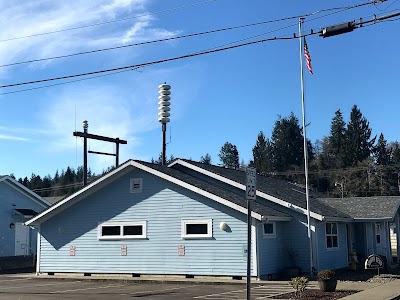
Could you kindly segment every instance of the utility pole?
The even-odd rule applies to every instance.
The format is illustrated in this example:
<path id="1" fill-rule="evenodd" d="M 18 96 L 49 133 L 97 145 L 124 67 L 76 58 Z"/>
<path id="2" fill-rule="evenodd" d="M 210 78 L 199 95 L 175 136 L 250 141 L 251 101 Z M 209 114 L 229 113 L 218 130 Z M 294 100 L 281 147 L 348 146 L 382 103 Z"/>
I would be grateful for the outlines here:
<path id="1" fill-rule="evenodd" d="M 83 186 L 87 186 L 87 169 L 88 171 L 87 162 L 87 153 L 114 156 L 116 157 L 116 167 L 120 166 L 119 165 L 119 144 L 127 144 L 127 140 L 122 140 L 118 138 L 112 138 L 98 135 L 90 134 L 88 132 L 88 121 L 84 120 L 82 124 L 83 124 L 83 126 L 84 132 L 76 132 L 78 131 L 73 132 L 73 136 L 79 137 L 83 137 L 84 141 L 84 155 L 83 159 L 84 163 L 83 170 Z M 98 140 L 115 143 L 116 145 L 116 153 L 109 153 L 94 151 L 87 151 L 87 139 L 91 139 Z"/>

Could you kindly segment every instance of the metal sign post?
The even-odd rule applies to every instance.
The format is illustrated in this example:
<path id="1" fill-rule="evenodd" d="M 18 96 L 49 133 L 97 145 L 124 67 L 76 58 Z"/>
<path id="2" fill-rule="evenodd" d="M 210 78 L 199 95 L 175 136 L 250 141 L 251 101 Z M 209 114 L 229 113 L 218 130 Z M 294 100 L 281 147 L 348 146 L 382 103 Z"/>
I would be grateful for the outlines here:
<path id="1" fill-rule="evenodd" d="M 256 168 L 247 167 L 246 170 L 246 188 L 247 210 L 247 279 L 246 283 L 247 289 L 247 300 L 250 300 L 251 278 L 251 219 L 251 200 L 256 200 Z"/>

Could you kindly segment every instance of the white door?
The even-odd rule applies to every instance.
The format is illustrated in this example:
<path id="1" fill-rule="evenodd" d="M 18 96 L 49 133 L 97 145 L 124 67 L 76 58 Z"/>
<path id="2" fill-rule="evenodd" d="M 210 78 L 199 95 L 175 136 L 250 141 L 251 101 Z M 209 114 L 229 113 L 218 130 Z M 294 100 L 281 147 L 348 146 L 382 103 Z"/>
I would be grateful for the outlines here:
<path id="1" fill-rule="evenodd" d="M 24 223 L 15 223 L 15 256 L 27 255 L 28 254 L 29 244 L 29 227 L 24 225 L 22 224 Z"/>

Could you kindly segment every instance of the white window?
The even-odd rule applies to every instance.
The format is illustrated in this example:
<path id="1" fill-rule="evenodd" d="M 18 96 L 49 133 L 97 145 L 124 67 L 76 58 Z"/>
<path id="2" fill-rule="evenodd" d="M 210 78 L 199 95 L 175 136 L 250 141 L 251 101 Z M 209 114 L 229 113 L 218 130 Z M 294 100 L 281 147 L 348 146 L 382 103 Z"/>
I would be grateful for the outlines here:
<path id="1" fill-rule="evenodd" d="M 138 193 L 142 192 L 142 182 L 143 182 L 142 178 L 131 178 L 130 181 L 130 193 Z"/>
<path id="2" fill-rule="evenodd" d="M 104 240 L 111 239 L 109 240 L 130 239 L 143 239 L 147 237 L 147 221 L 139 221 L 137 222 L 117 222 L 103 223 L 98 226 L 98 237 L 100 240 Z"/>
<path id="3" fill-rule="evenodd" d="M 276 237 L 276 224 L 277 223 L 273 222 L 262 223 L 263 229 L 263 237 Z"/>
<path id="4" fill-rule="evenodd" d="M 376 244 L 380 244 L 381 242 L 381 224 L 379 223 L 375 223 L 375 232 L 376 240 Z"/>
<path id="5" fill-rule="evenodd" d="M 326 223 L 326 246 L 328 249 L 337 248 L 338 248 L 338 227 L 337 223 Z"/>
<path id="6" fill-rule="evenodd" d="M 181 230 L 182 238 L 192 239 L 201 238 L 212 238 L 212 219 L 206 219 L 204 220 L 182 220 L 181 225 Z"/>

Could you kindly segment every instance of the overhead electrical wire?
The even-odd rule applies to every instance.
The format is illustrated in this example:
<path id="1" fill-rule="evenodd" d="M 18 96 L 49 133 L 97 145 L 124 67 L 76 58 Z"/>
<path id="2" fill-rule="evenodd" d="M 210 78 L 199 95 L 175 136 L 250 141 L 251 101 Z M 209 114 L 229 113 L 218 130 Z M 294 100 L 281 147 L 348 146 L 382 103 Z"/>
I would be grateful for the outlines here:
<path id="1" fill-rule="evenodd" d="M 293 19 L 297 19 L 301 17 L 307 17 L 315 15 L 324 12 L 335 10 L 339 10 L 339 12 L 333 12 L 333 13 L 307 20 L 308 22 L 322 18 L 327 16 L 363 6 L 373 4 L 370 2 L 366 2 L 361 4 L 345 7 L 330 8 L 321 10 L 314 12 L 301 15 L 288 17 L 277 19 L 258 22 L 242 25 L 234 26 L 206 31 L 184 35 L 174 37 L 159 39 L 148 41 L 123 45 L 92 50 L 63 55 L 56 56 L 45 58 L 23 61 L 0 65 L 0 67 L 6 67 L 18 65 L 38 62 L 65 58 L 107 51 L 121 49 L 131 47 L 163 42 L 176 40 L 204 35 L 245 28 L 250 27 L 291 20 Z M 298 25 L 297 24 L 290 25 L 274 31 L 276 31 L 289 28 Z"/>
<path id="2" fill-rule="evenodd" d="M 30 81 L 5 85 L 0 86 L 0 88 L 6 88 L 39 83 L 59 80 L 86 76 L 106 73 L 120 71 L 130 69 L 134 69 L 157 64 L 198 56 L 228 50 L 245 46 L 261 43 L 279 40 L 290 40 L 300 38 L 295 34 L 290 37 L 276 37 L 249 42 L 226 47 L 222 47 L 214 49 L 197 52 L 175 57 L 144 63 L 108 69 L 77 74 L 63 76 L 44 79 Z M 305 36 L 313 35 L 319 33 L 312 30 L 310 34 L 303 35 Z M 18 90 L 13 92 L 19 92 Z"/>
<path id="3" fill-rule="evenodd" d="M 63 29 L 52 31 L 29 35 L 25 36 L 16 37 L 0 40 L 0 42 L 4 42 L 16 40 L 21 39 L 36 37 L 46 35 L 64 32 L 93 27 L 103 25 L 114 23 L 121 22 L 138 18 L 146 16 L 153 15 L 161 14 L 169 12 L 183 9 L 195 6 L 198 6 L 203 4 L 206 3 L 217 1 L 218 0 L 207 0 L 200 2 L 196 3 L 178 7 L 150 13 L 140 14 L 130 17 L 109 21 L 97 23 L 86 25 L 75 27 Z"/>

